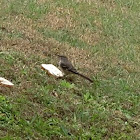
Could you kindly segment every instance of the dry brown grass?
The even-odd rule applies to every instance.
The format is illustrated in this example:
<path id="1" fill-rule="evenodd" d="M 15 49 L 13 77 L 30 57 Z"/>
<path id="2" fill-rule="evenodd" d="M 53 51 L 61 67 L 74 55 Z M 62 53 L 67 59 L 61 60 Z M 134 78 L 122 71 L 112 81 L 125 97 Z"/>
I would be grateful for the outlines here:
<path id="1" fill-rule="evenodd" d="M 99 42 L 100 38 L 100 37 L 99 33 L 94 33 L 87 29 L 87 32 L 86 30 L 84 35 L 83 33 L 80 37 L 81 41 L 83 41 L 87 43 L 87 44 L 92 46 L 97 44 Z"/>
<path id="2" fill-rule="evenodd" d="M 71 9 L 69 9 L 62 7 L 54 7 L 56 6 L 52 7 L 53 11 L 48 13 L 40 22 L 38 25 L 38 27 L 50 27 L 50 28 L 55 30 L 62 29 L 68 29 L 70 30 L 75 28 L 76 26 L 75 20 L 74 22 L 72 18 L 72 17 L 74 13 L 75 12 Z"/>
<path id="3" fill-rule="evenodd" d="M 26 38 L 31 40 L 35 39 L 33 40 L 39 39 L 41 40 L 43 38 L 42 35 L 37 32 L 34 28 L 36 26 L 36 22 L 30 19 L 31 18 L 26 18 L 25 16 L 21 15 L 9 15 L 5 21 L 3 23 L 3 27 L 4 27 L 10 32 L 18 31 L 22 33 L 25 37 L 26 40 Z"/>
<path id="4" fill-rule="evenodd" d="M 8 32 L 13 33 L 16 31 L 20 32 L 23 36 L 21 38 L 9 39 L 6 36 L 0 43 L 2 51 L 3 50 L 11 49 L 24 52 L 28 57 L 31 54 L 35 54 L 41 57 L 46 57 L 43 55 L 44 51 L 47 56 L 52 56 L 52 60 L 53 58 L 54 60 L 53 56 L 56 54 L 62 54 L 67 56 L 70 58 L 77 68 L 79 68 L 84 71 L 86 70 L 88 74 L 92 73 L 96 73 L 98 71 L 98 67 L 96 63 L 92 58 L 91 60 L 92 55 L 90 51 L 78 48 L 75 48 L 65 43 L 61 43 L 52 38 L 45 39 L 42 34 L 38 32 L 35 28 L 36 27 L 42 27 L 49 26 L 54 29 L 58 29 L 66 25 L 70 27 L 75 24 L 71 24 L 70 16 L 66 16 L 70 18 L 66 19 L 59 17 L 54 13 L 55 14 L 48 14 L 46 18 L 44 18 L 44 21 L 38 21 L 36 22 L 32 20 L 21 15 L 13 16 L 15 15 L 9 15 L 9 16 L 5 22 L 3 22 L 3 27 L 5 27 Z M 81 41 L 82 39 L 86 41 L 90 44 L 95 44 L 97 40 L 98 42 L 99 36 L 97 35 L 92 35 L 89 30 L 89 33 L 87 30 L 86 34 L 81 36 Z M 59 12 L 61 12 L 61 8 Z"/>
<path id="5" fill-rule="evenodd" d="M 49 0 L 37 0 L 37 4 L 43 4 L 47 2 L 47 1 L 51 1 Z"/>

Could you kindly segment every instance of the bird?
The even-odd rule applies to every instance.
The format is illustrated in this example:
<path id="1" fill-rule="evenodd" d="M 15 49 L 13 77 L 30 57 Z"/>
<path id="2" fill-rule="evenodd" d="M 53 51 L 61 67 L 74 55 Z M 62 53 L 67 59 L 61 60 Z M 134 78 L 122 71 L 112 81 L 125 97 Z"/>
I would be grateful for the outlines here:
<path id="1" fill-rule="evenodd" d="M 86 76 L 78 72 L 74 67 L 67 57 L 62 55 L 56 55 L 58 56 L 60 60 L 59 61 L 59 65 L 60 67 L 63 71 L 65 75 L 67 75 L 71 73 L 78 75 L 93 83 L 93 80 L 92 80 Z"/>

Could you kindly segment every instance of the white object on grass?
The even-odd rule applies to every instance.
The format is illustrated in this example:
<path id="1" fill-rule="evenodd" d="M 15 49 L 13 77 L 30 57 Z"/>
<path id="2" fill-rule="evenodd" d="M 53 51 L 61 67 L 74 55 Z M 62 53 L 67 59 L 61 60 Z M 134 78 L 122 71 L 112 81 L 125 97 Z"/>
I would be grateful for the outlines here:
<path id="1" fill-rule="evenodd" d="M 0 86 L 5 86 L 10 87 L 14 86 L 14 84 L 2 77 L 0 77 Z"/>
<path id="2" fill-rule="evenodd" d="M 42 68 L 47 71 L 47 73 L 53 76 L 58 77 L 63 77 L 64 75 L 57 67 L 52 64 L 41 64 Z"/>

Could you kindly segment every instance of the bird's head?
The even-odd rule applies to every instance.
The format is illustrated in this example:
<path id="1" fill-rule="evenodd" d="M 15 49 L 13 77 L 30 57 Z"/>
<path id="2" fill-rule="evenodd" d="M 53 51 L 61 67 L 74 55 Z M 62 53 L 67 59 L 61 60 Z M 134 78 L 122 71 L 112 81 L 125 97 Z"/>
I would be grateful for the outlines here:
<path id="1" fill-rule="evenodd" d="M 66 56 L 60 55 L 56 55 L 61 59 L 68 59 Z"/>

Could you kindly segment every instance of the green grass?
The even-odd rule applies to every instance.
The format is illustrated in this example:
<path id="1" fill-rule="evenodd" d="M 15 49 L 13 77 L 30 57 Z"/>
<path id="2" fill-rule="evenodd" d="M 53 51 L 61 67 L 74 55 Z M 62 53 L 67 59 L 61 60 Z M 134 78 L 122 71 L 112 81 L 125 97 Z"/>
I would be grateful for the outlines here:
<path id="1" fill-rule="evenodd" d="M 83 48 L 87 47 L 91 47 L 89 45 L 84 42 L 79 40 L 79 39 L 76 38 L 78 37 L 74 37 L 74 35 L 70 33 L 68 32 L 70 31 L 65 30 L 67 31 L 63 30 L 56 31 L 49 29 L 44 29 L 46 30 L 39 29 L 40 32 L 46 37 L 50 38 L 54 38 L 54 39 L 63 43 L 63 42 L 71 45 L 71 46 Z"/>
<path id="2" fill-rule="evenodd" d="M 87 2 L 83 1 L 79 2 L 72 0 L 53 1 L 49 0 L 45 2 L 38 0 L 13 0 L 9 1 L 5 0 L 1 0 L 0 5 L 0 59 L 0 76 L 8 79 L 13 82 L 15 86 L 11 88 L 0 87 L 0 139 L 5 140 L 37 139 L 41 140 L 48 139 L 62 139 L 85 140 L 91 139 L 96 140 L 104 139 L 115 140 L 130 140 L 134 139 L 138 140 L 140 137 L 140 123 L 139 119 L 140 113 L 140 98 L 139 94 L 140 90 L 140 84 L 139 80 L 140 76 L 140 58 L 139 54 L 140 36 L 139 6 L 140 4 L 139 0 L 131 0 L 101 1 Z M 50 63 L 57 64 L 53 54 L 58 52 L 73 56 L 73 60 L 81 59 L 82 64 L 88 63 L 90 58 L 94 65 L 93 72 L 88 73 L 88 67 L 82 70 L 82 66 L 78 66 L 80 70 L 94 79 L 94 83 L 90 84 L 76 75 L 72 83 L 65 79 L 56 79 L 47 75 L 41 68 L 41 63 Z M 87 52 L 90 56 L 86 61 L 79 57 L 80 52 L 83 53 L 82 49 Z M 61 45 L 79 49 L 77 53 L 68 48 L 67 52 L 62 52 Z M 42 56 L 45 49 L 47 53 L 52 55 Z M 81 39 L 83 34 L 87 39 Z M 94 42 L 89 44 L 88 40 L 90 40 Z M 54 24 L 53 18 L 57 20 Z M 74 59 L 73 54 L 77 54 Z M 51 18 L 46 17 L 51 15 Z M 95 38 L 97 38 L 94 43 Z"/>

